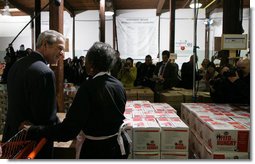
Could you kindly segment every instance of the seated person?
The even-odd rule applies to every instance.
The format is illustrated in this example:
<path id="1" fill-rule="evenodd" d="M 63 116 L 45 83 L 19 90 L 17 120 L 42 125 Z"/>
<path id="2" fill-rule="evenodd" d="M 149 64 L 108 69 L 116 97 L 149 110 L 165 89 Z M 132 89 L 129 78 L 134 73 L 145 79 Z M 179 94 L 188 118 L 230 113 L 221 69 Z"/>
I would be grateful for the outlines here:
<path id="1" fill-rule="evenodd" d="M 162 52 L 162 61 L 157 63 L 153 74 L 153 78 L 155 82 L 155 86 L 154 91 L 156 92 L 168 89 L 170 89 L 175 86 L 176 86 L 177 80 L 178 79 L 177 68 L 175 64 L 169 62 L 170 51 L 166 50 Z"/>
<path id="2" fill-rule="evenodd" d="M 126 59 L 126 61 L 118 74 L 118 78 L 122 83 L 125 88 L 130 88 L 134 87 L 134 83 L 137 76 L 137 71 L 136 67 L 133 66 L 133 59 L 129 57 L 129 58 Z"/>
<path id="3" fill-rule="evenodd" d="M 151 55 L 147 55 L 145 58 L 145 62 L 141 64 L 137 70 L 136 86 L 141 86 L 148 87 L 152 89 L 154 88 L 153 74 L 155 67 L 156 66 L 152 63 L 152 59 Z"/>

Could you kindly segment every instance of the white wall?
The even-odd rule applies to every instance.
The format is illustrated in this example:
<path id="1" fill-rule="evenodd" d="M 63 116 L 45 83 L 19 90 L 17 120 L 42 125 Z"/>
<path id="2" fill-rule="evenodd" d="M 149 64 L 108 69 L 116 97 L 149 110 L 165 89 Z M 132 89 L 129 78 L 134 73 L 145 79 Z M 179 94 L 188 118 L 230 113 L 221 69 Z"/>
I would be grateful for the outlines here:
<path id="1" fill-rule="evenodd" d="M 175 52 L 178 56 L 176 61 L 180 67 L 183 62 L 188 60 L 189 56 L 192 54 L 194 39 L 194 22 L 193 17 L 194 13 L 192 9 L 176 9 L 175 36 Z M 86 11 L 79 14 L 75 17 L 75 29 L 76 33 L 75 42 L 75 55 L 77 56 L 86 55 L 86 52 L 95 41 L 99 41 L 99 11 Z M 30 16 L 20 17 L 12 17 L 7 20 L 0 16 L 0 61 L 2 61 L 5 54 L 5 50 L 11 41 L 26 24 L 30 20 Z M 201 48 L 196 50 L 199 57 L 199 63 L 203 61 L 205 49 L 205 24 L 204 26 L 205 11 L 200 8 L 197 25 L 197 45 Z M 160 53 L 164 50 L 169 49 L 170 14 L 167 12 L 160 15 L 160 44 L 159 49 Z M 221 36 L 222 26 L 222 11 L 215 11 L 211 16 L 215 21 L 210 30 L 211 34 L 210 43 L 210 56 L 214 54 L 214 36 Z M 73 21 L 69 14 L 65 11 L 64 16 L 64 34 L 69 40 L 69 48 L 70 52 L 66 52 L 65 58 L 72 57 L 72 41 Z M 119 10 L 117 13 L 117 17 L 156 17 L 156 10 Z M 24 44 L 26 48 L 31 46 L 31 30 L 29 25 L 24 32 L 23 31 L 13 45 L 16 51 L 18 49 L 20 44 Z M 112 17 L 106 17 L 106 30 L 105 39 L 108 44 L 113 45 L 113 25 Z M 42 31 L 49 28 L 49 16 L 48 12 L 43 12 L 41 17 L 42 21 Z M 245 33 L 248 33 L 249 27 L 249 9 L 244 9 L 244 13 L 243 26 L 245 30 Z M 161 60 L 156 58 L 154 62 Z M 184 51 L 180 48 L 184 46 Z M 143 59 L 144 57 L 137 57 Z"/>
<path id="2" fill-rule="evenodd" d="M 29 23 L 30 18 L 29 16 L 9 17 L 4 16 L 0 16 L 0 60 L 2 62 L 6 52 L 5 51 L 8 46 L 12 41 L 15 37 L 27 23 L 28 21 Z M 25 45 L 25 49 L 26 48 L 31 46 L 31 31 L 30 24 L 20 35 L 15 41 L 13 44 L 14 50 L 18 50 L 20 45 L 23 44 Z"/>
<path id="3" fill-rule="evenodd" d="M 194 10 L 192 9 L 177 9 L 175 15 L 175 53 L 177 54 L 177 58 L 176 62 L 179 66 L 180 69 L 182 64 L 182 63 L 188 61 L 190 56 L 193 54 L 194 36 Z M 199 66 L 202 61 L 204 57 L 205 46 L 204 41 L 205 43 L 205 24 L 204 26 L 205 10 L 203 9 L 199 9 L 198 13 L 197 24 L 197 45 L 201 48 L 197 49 L 197 53 L 199 60 L 198 59 Z M 166 49 L 169 49 L 169 42 L 170 20 L 170 14 L 168 11 L 167 13 L 163 13 L 160 18 L 161 23 L 160 27 L 160 50 L 161 52 Z M 184 46 L 184 49 L 180 49 L 183 48 Z"/>

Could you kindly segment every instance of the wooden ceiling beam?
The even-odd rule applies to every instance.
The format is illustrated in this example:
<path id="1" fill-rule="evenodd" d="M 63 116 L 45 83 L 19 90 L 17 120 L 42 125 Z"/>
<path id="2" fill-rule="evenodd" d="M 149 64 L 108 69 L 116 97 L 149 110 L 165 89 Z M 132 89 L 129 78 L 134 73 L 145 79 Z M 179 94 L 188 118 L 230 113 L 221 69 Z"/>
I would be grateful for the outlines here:
<path id="1" fill-rule="evenodd" d="M 75 14 L 75 10 L 73 6 L 66 0 L 64 0 L 64 6 L 67 11 L 71 16 L 72 17 L 74 17 L 76 13 Z"/>
<path id="2" fill-rule="evenodd" d="M 19 3 L 18 0 L 8 0 L 9 3 L 17 8 L 25 13 L 29 15 L 33 15 L 33 9 L 28 8 L 23 5 L 21 4 L 23 3 Z"/>
<path id="3" fill-rule="evenodd" d="M 161 15 L 163 6 L 165 2 L 165 0 L 159 0 L 157 6 L 157 11 L 156 12 L 157 16 Z"/>
<path id="4" fill-rule="evenodd" d="M 217 8 L 222 8 L 222 0 L 216 0 L 216 2 L 215 2 L 206 8 L 205 14 L 206 12 L 206 17 L 209 17 L 210 13 Z"/>

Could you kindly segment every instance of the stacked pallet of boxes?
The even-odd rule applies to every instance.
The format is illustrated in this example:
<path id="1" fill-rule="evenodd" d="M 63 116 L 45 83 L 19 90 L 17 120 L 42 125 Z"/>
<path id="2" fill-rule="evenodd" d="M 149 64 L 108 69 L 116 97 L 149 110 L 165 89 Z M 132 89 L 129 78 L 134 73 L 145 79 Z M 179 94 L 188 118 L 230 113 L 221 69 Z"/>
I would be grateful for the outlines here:
<path id="1" fill-rule="evenodd" d="M 249 148 L 250 122 L 250 117 L 249 113 L 244 111 L 239 108 L 227 104 L 199 103 L 182 103 L 182 112 L 181 116 L 185 123 L 189 124 L 190 130 L 190 154 L 194 154 L 194 158 L 209 159 L 249 159 Z"/>
<path id="2" fill-rule="evenodd" d="M 129 88 L 124 90 L 126 90 L 127 99 L 130 100 L 146 100 L 152 102 L 154 102 L 154 92 L 149 88 Z"/>
<path id="3" fill-rule="evenodd" d="M 5 122 L 6 117 L 8 100 L 7 97 L 8 99 L 7 92 L 7 85 L 5 84 L 0 84 L 0 134 L 4 133 L 3 132 L 3 130 Z"/>
<path id="4" fill-rule="evenodd" d="M 127 118 L 126 120 L 129 124 L 128 128 L 128 132 L 130 135 L 133 142 L 132 152 L 130 158 L 137 159 L 188 159 L 188 142 L 189 128 L 183 122 L 176 113 L 176 110 L 167 103 L 151 103 L 148 101 L 128 101 L 126 105 L 125 116 Z"/>
<path id="5" fill-rule="evenodd" d="M 160 93 L 160 102 L 165 102 L 169 104 L 177 110 L 177 114 L 180 115 L 181 113 L 181 103 L 192 103 L 193 101 L 193 97 L 192 93 L 193 91 L 188 89 L 180 88 L 173 88 L 173 89 L 166 92 L 164 92 Z M 208 92 L 198 92 L 196 96 L 196 102 L 201 102 L 208 103 L 212 102 L 210 97 L 210 93 Z"/>

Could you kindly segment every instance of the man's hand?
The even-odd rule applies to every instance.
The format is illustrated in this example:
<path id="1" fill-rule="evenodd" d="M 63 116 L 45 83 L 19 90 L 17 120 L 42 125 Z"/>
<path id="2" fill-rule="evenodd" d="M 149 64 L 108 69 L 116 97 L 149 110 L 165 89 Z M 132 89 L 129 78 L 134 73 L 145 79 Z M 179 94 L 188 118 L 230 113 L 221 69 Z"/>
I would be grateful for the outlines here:
<path id="1" fill-rule="evenodd" d="M 20 124 L 19 129 L 19 130 L 24 129 L 28 130 L 33 124 L 31 122 L 27 121 L 24 121 Z"/>

